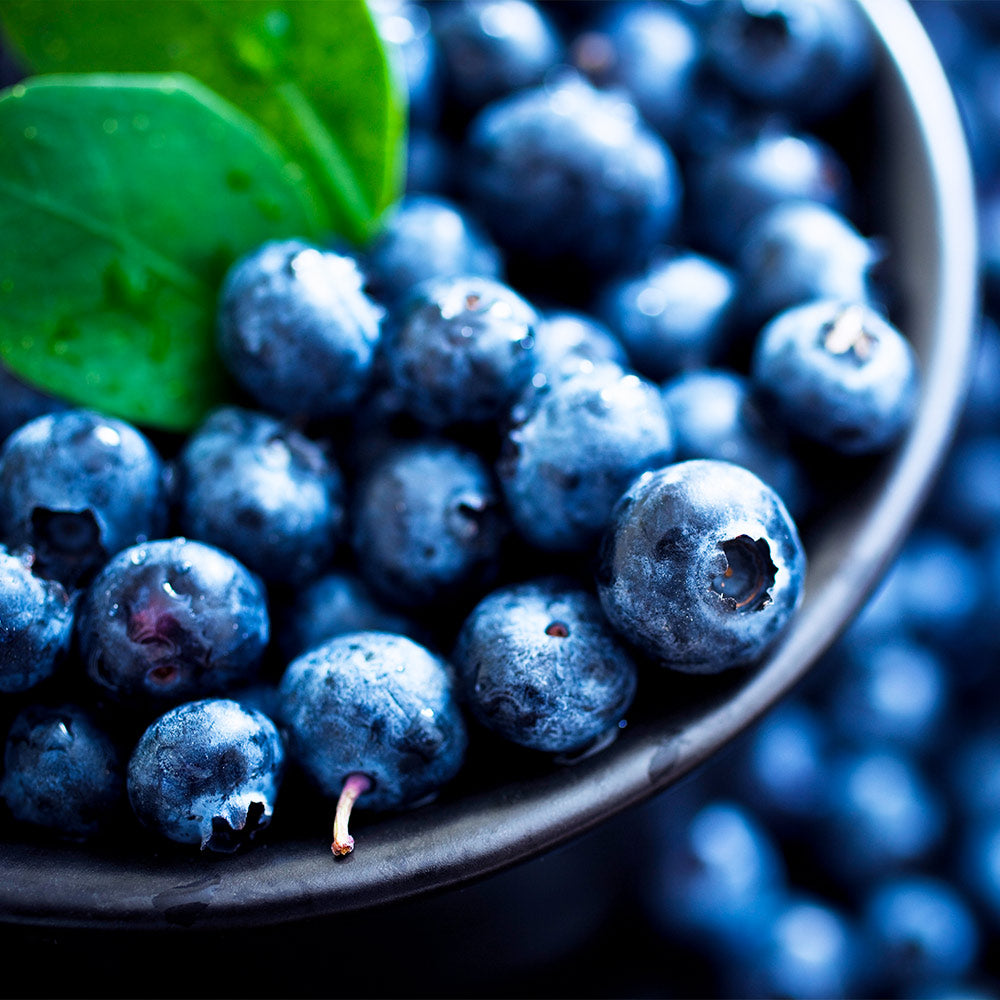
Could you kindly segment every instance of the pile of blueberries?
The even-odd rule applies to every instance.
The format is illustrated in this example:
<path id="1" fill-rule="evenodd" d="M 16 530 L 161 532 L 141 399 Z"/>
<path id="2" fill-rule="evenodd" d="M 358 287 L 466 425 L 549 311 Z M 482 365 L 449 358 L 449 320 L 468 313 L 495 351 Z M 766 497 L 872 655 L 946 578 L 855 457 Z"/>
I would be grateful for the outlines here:
<path id="1" fill-rule="evenodd" d="M 1 790 L 10 821 L 56 837 L 99 838 L 130 824 L 179 843 L 232 852 L 269 825 L 286 769 L 337 804 L 333 851 L 350 851 L 349 810 L 409 807 L 448 787 L 480 734 L 550 757 L 573 757 L 612 737 L 629 711 L 642 670 L 718 673 L 758 663 L 801 602 L 809 530 L 900 436 L 912 414 L 919 379 L 912 350 L 890 321 L 895 307 L 871 184 L 873 46 L 864 18 L 850 0 L 591 3 L 486 0 L 436 4 L 377 2 L 372 7 L 410 94 L 408 189 L 369 247 L 271 241 L 235 263 L 219 293 L 218 345 L 235 397 L 184 439 L 47 399 L 0 371 L 0 686 L 6 746 Z M 910 755 L 927 748 L 946 679 L 930 640 L 862 641 L 838 685 L 844 704 L 818 718 L 800 699 L 781 707 L 757 740 L 754 803 L 786 821 L 805 818 L 832 781 L 816 771 L 832 726 L 865 727 L 891 764 L 861 744 L 836 759 L 842 861 L 897 850 L 873 824 L 892 821 L 911 853 L 931 845 L 944 815 L 906 812 L 920 780 Z M 778 856 L 744 808 L 709 805 L 663 844 L 691 848 L 681 876 L 651 882 L 655 909 L 736 959 L 751 941 L 736 922 L 778 892 Z M 954 641 L 972 642 L 970 622 L 942 611 L 948 571 L 973 588 L 986 574 L 956 569 L 935 537 L 906 554 L 931 564 L 895 575 L 907 603 L 890 609 L 895 630 L 948 625 Z M 851 944 L 837 913 L 782 896 L 780 919 L 751 918 L 789 950 L 802 923 L 819 977 L 817 951 Z M 793 978 L 763 992 L 824 996 L 841 982 Z M 968 532 L 967 505 L 993 499 L 985 484 L 943 505 Z M 906 751 L 885 755 L 887 725 L 906 733 Z M 921 941 L 899 945 L 905 962 L 930 954 Z M 902 708 L 875 701 L 883 688 L 907 694 Z M 801 769 L 790 768 L 786 746 L 801 746 Z"/>

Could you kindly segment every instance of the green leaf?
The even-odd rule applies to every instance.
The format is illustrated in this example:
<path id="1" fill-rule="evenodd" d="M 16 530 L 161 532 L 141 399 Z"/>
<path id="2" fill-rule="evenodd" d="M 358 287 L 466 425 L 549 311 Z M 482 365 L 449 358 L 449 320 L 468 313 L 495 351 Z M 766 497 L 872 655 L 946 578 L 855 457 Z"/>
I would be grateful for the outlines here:
<path id="1" fill-rule="evenodd" d="M 361 244 L 372 234 L 379 218 L 400 194 L 404 162 L 405 92 L 392 68 L 364 0 L 158 0 L 149 3 L 138 0 L 3 0 L 0 14 L 7 33 L 36 72 L 133 72 L 170 71 L 190 74 L 249 114 L 270 131 L 313 180 L 326 205 L 333 230 Z"/>
<path id="2" fill-rule="evenodd" d="M 220 281 L 233 259 L 272 237 L 314 237 L 321 211 L 307 182 L 266 132 L 196 81 L 182 76 L 55 76 L 33 78 L 0 94 L 0 355 L 5 365 L 31 383 L 70 400 L 147 425 L 179 430 L 193 427 L 227 392 L 226 378 L 215 351 L 214 327 Z"/>

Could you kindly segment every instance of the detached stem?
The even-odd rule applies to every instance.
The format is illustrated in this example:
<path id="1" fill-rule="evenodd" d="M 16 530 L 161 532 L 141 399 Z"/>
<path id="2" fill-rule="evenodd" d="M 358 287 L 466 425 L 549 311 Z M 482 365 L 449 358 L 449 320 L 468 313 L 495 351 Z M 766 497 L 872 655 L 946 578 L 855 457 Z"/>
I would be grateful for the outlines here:
<path id="1" fill-rule="evenodd" d="M 342 856 L 352 852 L 355 841 L 348 831 L 349 820 L 353 807 L 359 796 L 365 793 L 373 786 L 373 782 L 367 775 L 360 773 L 352 773 L 346 778 L 337 804 L 333 827 L 333 841 L 331 847 L 332 853 L 337 856 Z"/>

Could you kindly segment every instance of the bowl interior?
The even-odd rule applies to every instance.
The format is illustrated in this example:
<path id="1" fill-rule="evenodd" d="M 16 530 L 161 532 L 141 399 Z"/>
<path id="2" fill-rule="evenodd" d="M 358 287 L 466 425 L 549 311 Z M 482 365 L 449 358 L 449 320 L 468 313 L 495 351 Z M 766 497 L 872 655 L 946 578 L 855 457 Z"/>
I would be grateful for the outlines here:
<path id="1" fill-rule="evenodd" d="M 893 244 L 894 282 L 901 300 L 896 318 L 915 346 L 922 368 L 922 389 L 916 421 L 900 447 L 873 467 L 863 486 L 807 539 L 810 562 L 805 601 L 791 629 L 759 669 L 733 678 L 648 677 L 640 690 L 641 711 L 611 745 L 568 766 L 541 765 L 516 757 L 513 769 L 468 766 L 475 779 L 431 804 L 398 815 L 357 817 L 358 850 L 335 861 L 328 850 L 329 810 L 320 809 L 312 830 L 283 833 L 277 818 L 267 842 L 239 856 L 214 858 L 173 850 L 122 852 L 119 846 L 80 848 L 7 839 L 0 844 L 0 919 L 25 923 L 99 927 L 234 926 L 269 923 L 371 907 L 477 879 L 552 848 L 668 787 L 750 725 L 802 678 L 860 608 L 898 550 L 923 501 L 948 444 L 962 400 L 972 350 L 976 294 L 973 190 L 961 127 L 935 54 L 906 0 L 869 0 L 864 8 L 879 40 L 875 114 L 884 216 L 876 220 Z"/>

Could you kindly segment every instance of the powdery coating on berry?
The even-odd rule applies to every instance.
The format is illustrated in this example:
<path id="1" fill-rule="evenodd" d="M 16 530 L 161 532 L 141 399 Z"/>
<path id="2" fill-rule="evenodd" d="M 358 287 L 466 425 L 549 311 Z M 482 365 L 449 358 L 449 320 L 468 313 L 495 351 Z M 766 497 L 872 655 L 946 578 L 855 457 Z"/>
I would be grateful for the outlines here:
<path id="1" fill-rule="evenodd" d="M 111 561 L 86 591 L 79 610 L 77 636 L 89 679 L 115 698 L 139 706 L 164 706 L 222 691 L 253 679 L 269 637 L 269 619 L 265 591 L 260 581 L 228 553 L 199 542 L 178 538 L 155 541 L 126 549 Z"/>
<path id="2" fill-rule="evenodd" d="M 916 358 L 911 346 L 899 331 L 874 310 L 860 302 L 828 300 L 792 308 L 776 316 L 760 333 L 752 361 L 752 377 L 759 392 L 771 403 L 783 421 L 796 432 L 846 454 L 861 454 L 881 451 L 892 445 L 908 426 L 915 410 L 917 386 Z"/>
<path id="3" fill-rule="evenodd" d="M 339 469 L 320 446 L 299 432 L 265 414 L 228 406 L 211 414 L 188 440 L 176 464 L 178 527 L 188 537 L 214 545 L 236 556 L 248 569 L 271 581 L 297 584 L 316 576 L 331 560 L 343 533 L 344 511 L 344 486 Z"/>
<path id="4" fill-rule="evenodd" d="M 375 346 L 379 339 L 383 310 L 364 295 L 362 276 L 354 259 L 296 240 L 270 242 L 241 258 L 228 272 L 219 296 L 218 343 L 223 360 L 231 376 L 270 413 L 322 418 L 342 414 L 358 401 L 368 384 Z"/>
<path id="5" fill-rule="evenodd" d="M 531 384 L 536 384 L 540 375 L 548 382 L 553 382 L 564 376 L 610 364 L 623 368 L 628 366 L 628 358 L 623 346 L 610 330 L 594 317 L 574 312 L 559 311 L 546 314 L 535 327 L 534 362 L 535 373 Z"/>
<path id="6" fill-rule="evenodd" d="M 0 692 L 6 694 L 28 690 L 52 675 L 71 646 L 74 618 L 74 604 L 61 584 L 39 578 L 32 573 L 33 554 L 29 551 L 14 555 L 0 544 Z"/>
<path id="7" fill-rule="evenodd" d="M 282 724 L 286 727 L 290 755 L 327 798 L 337 798 L 348 775 L 361 772 L 373 780 L 375 786 L 358 799 L 358 808 L 380 810 L 407 806 L 435 792 L 459 771 L 467 744 L 465 725 L 454 694 L 452 670 L 446 662 L 406 637 L 382 632 L 358 632 L 338 636 L 291 662 L 279 685 Z"/>
<path id="8" fill-rule="evenodd" d="M 571 752 L 580 750 L 617 725 L 632 702 L 636 687 L 636 665 L 605 619 L 596 597 L 576 585 L 560 579 L 546 579 L 507 586 L 491 593 L 478 604 L 462 625 L 452 658 L 459 675 L 463 701 L 480 723 L 512 742 L 543 752 Z"/>
<path id="9" fill-rule="evenodd" d="M 162 461 L 148 439 L 131 424 L 86 410 L 72 409 L 40 416 L 11 434 L 0 451 L 0 533 L 11 548 L 27 545 L 35 550 L 37 571 L 71 585 L 87 581 L 110 557 L 127 546 L 160 534 L 165 529 L 167 513 Z"/>
<path id="10" fill-rule="evenodd" d="M 356 488 L 352 513 L 352 543 L 362 575 L 375 592 L 393 605 L 416 608 L 474 595 L 492 581 L 497 571 L 501 543 L 508 530 L 494 478 L 479 456 L 453 443 L 428 439 L 392 448 L 364 475 Z"/>
<path id="11" fill-rule="evenodd" d="M 425 424 L 440 428 L 457 423 L 490 421 L 500 418 L 533 375 L 532 355 L 534 327 L 539 318 L 531 305 L 505 285 L 482 276 L 464 275 L 427 281 L 415 290 L 405 315 L 387 337 L 385 359 L 388 381 L 399 395 L 403 408 Z"/>
<path id="12" fill-rule="evenodd" d="M 15 820 L 43 828 L 62 839 L 84 840 L 106 831 L 119 818 L 125 790 L 123 766 L 117 748 L 87 710 L 77 705 L 67 704 L 58 706 L 29 705 L 20 711 L 12 723 L 6 740 L 3 777 L 0 792 Z"/>
<path id="13" fill-rule="evenodd" d="M 269 826 L 284 770 L 285 752 L 281 737 L 273 721 L 260 712 L 223 698 L 212 698 L 182 704 L 166 712 L 149 726 L 134 749 L 127 770 L 127 793 L 134 812 L 144 824 L 174 842 L 199 845 L 201 849 L 231 854 Z"/>
<path id="14" fill-rule="evenodd" d="M 626 269 L 637 265 L 658 242 L 667 238 L 677 220 L 681 198 L 681 178 L 674 156 L 664 142 L 643 123 L 637 111 L 621 91 L 601 93 L 576 76 L 555 84 L 516 93 L 489 105 L 473 121 L 467 134 L 467 168 L 464 179 L 467 198 L 502 248 L 537 261 L 575 263 L 595 272 Z"/>
<path id="15" fill-rule="evenodd" d="M 514 409 L 498 466 L 498 475 L 511 516 L 520 533 L 536 546 L 551 550 L 583 551 L 597 543 L 616 501 L 639 473 L 665 465 L 673 457 L 673 436 L 658 388 L 641 377 L 606 366 L 588 373 L 581 372 L 528 392 Z"/>
<path id="16" fill-rule="evenodd" d="M 792 519 L 777 494 L 746 468 L 714 460 L 694 460 L 675 464 L 639 477 L 617 504 L 602 545 L 597 591 L 606 614 L 618 632 L 656 662 L 687 673 L 714 673 L 755 663 L 783 632 L 801 602 L 806 558 Z"/>

